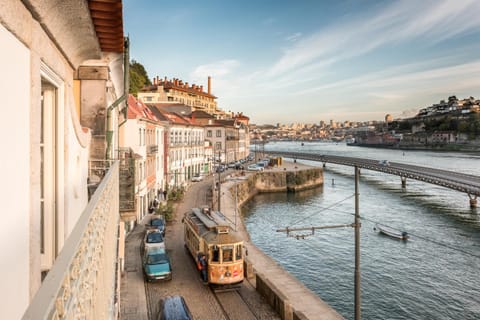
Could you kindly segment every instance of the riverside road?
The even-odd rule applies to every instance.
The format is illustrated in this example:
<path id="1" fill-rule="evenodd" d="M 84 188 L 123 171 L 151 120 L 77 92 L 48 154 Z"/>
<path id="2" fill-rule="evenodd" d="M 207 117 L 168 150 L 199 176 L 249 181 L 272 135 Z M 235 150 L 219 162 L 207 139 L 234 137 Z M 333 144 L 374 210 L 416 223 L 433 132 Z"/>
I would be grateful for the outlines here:
<path id="1" fill-rule="evenodd" d="M 143 279 L 140 246 L 145 230 L 144 226 L 150 219 L 149 215 L 128 235 L 125 248 L 126 252 L 125 271 L 122 276 L 121 313 L 121 319 L 156 319 L 159 299 L 168 295 L 183 295 L 193 315 L 196 320 L 236 319 L 240 320 L 259 319 L 279 319 L 279 317 L 256 291 L 254 285 L 248 280 L 244 282 L 237 294 L 227 293 L 220 297 L 215 295 L 209 288 L 203 284 L 192 258 L 184 247 L 182 216 L 193 207 L 208 204 L 207 192 L 213 184 L 211 175 L 203 181 L 191 185 L 182 201 L 177 205 L 173 219 L 167 223 L 165 240 L 167 251 L 170 257 L 173 271 L 173 277 L 172 281 L 146 283 Z"/>

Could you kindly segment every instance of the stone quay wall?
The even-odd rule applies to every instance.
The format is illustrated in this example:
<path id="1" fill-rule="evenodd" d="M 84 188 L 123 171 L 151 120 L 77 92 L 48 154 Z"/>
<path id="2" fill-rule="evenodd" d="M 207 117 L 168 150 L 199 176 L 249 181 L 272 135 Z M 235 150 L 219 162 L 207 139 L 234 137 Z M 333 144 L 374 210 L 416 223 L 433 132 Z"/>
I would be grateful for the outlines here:
<path id="1" fill-rule="evenodd" d="M 247 278 L 254 282 L 257 290 L 280 316 L 284 320 L 333 319 L 342 319 L 344 318 L 309 290 L 300 282 L 289 274 L 279 265 L 253 245 L 248 240 L 246 245 L 251 253 L 246 257 L 244 269 Z M 258 193 L 275 192 L 293 192 L 323 186 L 323 172 L 322 168 L 311 167 L 299 164 L 287 164 L 281 167 L 277 167 L 262 172 L 248 173 L 239 177 L 233 177 L 234 183 L 227 183 L 227 189 L 230 194 L 227 198 L 232 199 L 228 202 L 235 200 L 240 206 Z M 242 229 L 245 233 L 245 238 L 250 239 L 243 225 Z"/>
<path id="2" fill-rule="evenodd" d="M 258 193 L 275 192 L 294 192 L 318 187 L 323 185 L 323 170 L 320 168 L 313 168 L 313 167 L 301 169 L 297 168 L 298 169 L 288 170 L 283 170 L 277 169 L 254 173 L 246 175 L 244 181 L 239 182 L 236 187 L 234 186 L 229 190 L 232 195 L 237 197 L 237 202 L 240 206 Z"/>

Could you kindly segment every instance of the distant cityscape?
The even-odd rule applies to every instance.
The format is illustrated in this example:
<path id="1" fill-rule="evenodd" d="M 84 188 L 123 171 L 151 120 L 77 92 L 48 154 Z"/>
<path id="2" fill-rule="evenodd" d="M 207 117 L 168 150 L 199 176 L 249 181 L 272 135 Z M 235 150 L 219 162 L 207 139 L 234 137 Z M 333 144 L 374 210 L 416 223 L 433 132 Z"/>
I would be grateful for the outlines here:
<path id="1" fill-rule="evenodd" d="M 430 106 L 419 109 L 417 114 L 411 118 L 395 119 L 388 113 L 383 121 L 350 122 L 352 121 L 337 122 L 330 120 L 329 122 L 321 121 L 317 124 L 303 124 L 249 125 L 252 143 L 263 141 L 331 141 L 335 142 L 344 141 L 350 145 L 413 149 L 440 149 L 473 151 L 480 150 L 480 100 L 471 97 L 459 99 L 455 96 L 450 96 L 447 100 L 443 100 Z"/>

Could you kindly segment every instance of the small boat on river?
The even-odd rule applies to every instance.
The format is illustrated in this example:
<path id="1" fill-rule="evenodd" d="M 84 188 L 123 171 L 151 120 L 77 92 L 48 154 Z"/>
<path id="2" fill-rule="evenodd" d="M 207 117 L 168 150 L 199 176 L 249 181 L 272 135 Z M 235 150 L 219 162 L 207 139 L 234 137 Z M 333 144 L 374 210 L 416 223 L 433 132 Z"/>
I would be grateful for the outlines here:
<path id="1" fill-rule="evenodd" d="M 374 228 L 374 230 L 379 232 L 381 234 L 400 240 L 406 240 L 410 237 L 406 231 L 399 231 L 395 229 L 382 225 L 376 224 Z"/>

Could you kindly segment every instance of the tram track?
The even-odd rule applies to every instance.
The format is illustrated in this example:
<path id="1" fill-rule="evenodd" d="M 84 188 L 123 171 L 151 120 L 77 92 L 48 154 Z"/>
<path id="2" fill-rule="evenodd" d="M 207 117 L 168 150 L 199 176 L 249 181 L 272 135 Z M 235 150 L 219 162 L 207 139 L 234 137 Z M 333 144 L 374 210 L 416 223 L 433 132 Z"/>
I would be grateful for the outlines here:
<path id="1" fill-rule="evenodd" d="M 145 292 L 147 299 L 148 319 L 155 319 L 158 312 L 159 299 L 169 295 L 180 295 L 184 297 L 195 319 L 202 320 L 248 320 L 252 319 L 273 320 L 280 320 L 278 316 L 263 299 L 248 280 L 244 280 L 237 291 L 215 292 L 208 286 L 204 285 L 201 279 L 194 260 L 185 245 L 183 239 L 183 223 L 179 222 L 184 218 L 184 212 L 190 208 L 202 205 L 208 204 L 208 197 L 212 196 L 211 191 L 213 182 L 211 175 L 203 181 L 189 185 L 188 194 L 178 205 L 174 218 L 167 224 L 166 233 L 166 248 L 172 263 L 173 277 L 171 281 L 145 282 Z"/>
<path id="2" fill-rule="evenodd" d="M 231 320 L 279 320 L 280 318 L 270 307 L 266 307 L 265 302 L 260 299 L 255 289 L 248 281 L 244 281 L 238 290 L 216 291 L 210 288 L 210 290 L 225 318 Z"/>
<path id="3" fill-rule="evenodd" d="M 242 296 L 237 290 L 221 291 L 217 291 L 210 289 L 224 315 L 226 319 L 231 320 L 242 320 L 259 319 L 255 313 L 255 312 L 245 300 Z"/>

